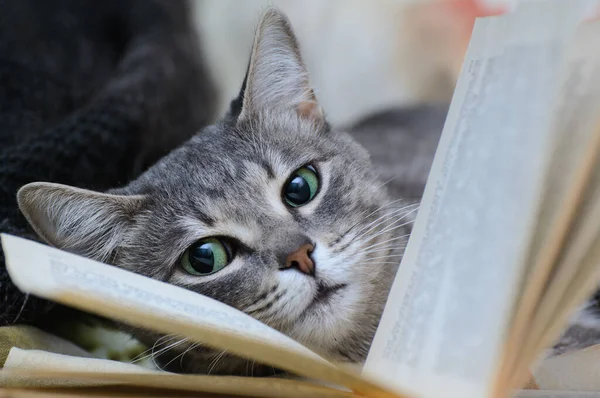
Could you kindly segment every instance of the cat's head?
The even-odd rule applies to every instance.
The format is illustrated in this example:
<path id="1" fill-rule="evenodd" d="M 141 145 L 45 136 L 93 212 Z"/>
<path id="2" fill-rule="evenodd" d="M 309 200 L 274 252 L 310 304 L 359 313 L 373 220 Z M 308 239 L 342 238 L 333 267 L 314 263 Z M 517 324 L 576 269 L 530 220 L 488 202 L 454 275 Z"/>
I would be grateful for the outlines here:
<path id="1" fill-rule="evenodd" d="M 273 9 L 264 14 L 256 34 L 247 75 L 239 97 L 233 101 L 230 113 L 220 122 L 208 128 L 168 155 L 129 185 L 104 194 L 56 184 L 35 183 L 24 186 L 18 193 L 19 205 L 38 235 L 52 245 L 183 287 L 224 302 L 280 330 L 325 356 L 337 360 L 358 362 L 365 358 L 399 260 L 396 249 L 406 240 L 406 211 L 389 201 L 370 163 L 368 153 L 345 133 L 331 130 L 309 84 L 307 73 L 287 19 Z M 186 353 L 187 370 L 207 370 L 200 360 L 200 349 Z M 158 338 L 152 334 L 144 334 L 146 341 Z M 223 372 L 237 371 L 224 365 Z"/>

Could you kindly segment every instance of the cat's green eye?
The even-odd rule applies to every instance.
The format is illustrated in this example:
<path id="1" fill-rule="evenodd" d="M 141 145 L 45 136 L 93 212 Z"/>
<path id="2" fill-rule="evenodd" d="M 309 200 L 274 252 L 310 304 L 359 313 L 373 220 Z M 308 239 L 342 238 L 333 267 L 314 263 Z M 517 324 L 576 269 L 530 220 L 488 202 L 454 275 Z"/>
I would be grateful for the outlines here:
<path id="1" fill-rule="evenodd" d="M 198 241 L 187 249 L 181 259 L 181 266 L 187 272 L 192 275 L 200 276 L 209 275 L 219 271 L 231 262 L 232 258 L 232 253 L 231 248 L 225 240 L 214 238 L 207 238 Z"/>
<path id="2" fill-rule="evenodd" d="M 283 191 L 283 197 L 288 206 L 297 207 L 304 205 L 312 200 L 315 196 L 319 187 L 319 179 L 316 170 L 313 166 L 307 165 L 296 170 L 288 180 L 285 185 Z"/>

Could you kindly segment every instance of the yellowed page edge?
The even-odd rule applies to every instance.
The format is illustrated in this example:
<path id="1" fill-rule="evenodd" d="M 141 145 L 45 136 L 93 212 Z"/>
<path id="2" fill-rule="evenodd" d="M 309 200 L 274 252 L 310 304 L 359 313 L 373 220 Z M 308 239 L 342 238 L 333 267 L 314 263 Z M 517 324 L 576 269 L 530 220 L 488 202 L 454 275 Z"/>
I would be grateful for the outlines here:
<path id="1" fill-rule="evenodd" d="M 545 327 L 547 322 L 542 319 L 550 316 L 549 310 L 556 306 L 570 280 L 575 274 L 576 266 L 557 263 L 562 252 L 571 248 L 572 230 L 578 218 L 582 217 L 581 223 L 585 223 L 590 214 L 578 214 L 589 190 L 589 182 L 596 170 L 600 148 L 600 126 L 593 108 L 600 108 L 600 98 L 593 93 L 600 88 L 600 79 L 588 77 L 591 81 L 583 83 L 585 96 L 579 93 L 577 98 L 563 98 L 559 100 L 565 103 L 577 101 L 581 102 L 581 107 L 571 104 L 568 109 L 575 112 L 575 108 L 587 109 L 587 114 L 563 114 L 557 111 L 555 116 L 577 121 L 576 125 L 580 128 L 579 140 L 583 140 L 587 143 L 579 146 L 587 150 L 583 157 L 569 154 L 569 158 L 580 164 L 575 169 L 574 181 L 566 188 L 558 216 L 554 219 L 549 232 L 539 231 L 545 234 L 546 238 L 541 244 L 539 253 L 527 282 L 526 292 L 521 298 L 506 349 L 506 354 L 498 384 L 506 386 L 507 378 L 525 380 L 524 372 L 520 377 L 515 375 L 516 369 L 525 370 L 527 366 L 521 362 L 530 360 L 536 354 L 524 355 L 523 348 L 539 342 L 541 333 L 540 328 Z M 573 48 L 568 58 L 568 66 L 565 70 L 563 80 L 569 83 L 571 76 L 571 68 L 583 59 L 587 60 L 590 72 L 598 68 L 598 58 L 593 50 L 600 33 L 599 24 L 584 24 L 585 32 L 579 31 L 573 40 Z M 568 137 L 573 140 L 574 126 L 556 120 L 555 126 L 562 126 L 565 130 L 555 133 L 560 137 L 557 141 L 557 146 L 561 146 L 561 141 Z M 572 88 L 566 83 L 562 91 L 562 97 Z M 584 226 L 588 230 L 596 230 L 596 225 Z M 555 153 L 560 156 L 560 147 Z M 562 269 L 555 275 L 557 267 Z M 561 178 L 571 178 L 562 174 Z M 550 284 L 552 291 L 547 292 Z M 561 318 L 554 314 L 555 319 Z M 557 173 L 550 168 L 550 172 Z"/>
<path id="2" fill-rule="evenodd" d="M 31 370 L 3 369 L 0 373 L 7 377 L 17 377 L 22 380 L 42 381 L 51 380 L 58 383 L 60 381 L 123 384 L 133 386 L 205 393 L 228 394 L 251 397 L 294 398 L 317 397 L 330 398 L 340 398 L 357 396 L 355 394 L 309 383 L 300 381 L 272 378 L 258 378 L 227 376 L 182 375 L 163 373 L 157 374 L 109 372 L 101 373 L 90 371 L 75 371 L 63 372 L 58 370 L 40 369 Z"/>
<path id="3" fill-rule="evenodd" d="M 590 49 L 581 49 L 582 43 L 577 39 L 573 39 L 576 31 L 566 37 L 570 42 L 571 46 L 562 67 L 560 92 L 556 97 L 552 119 L 549 128 L 554 130 L 555 141 L 552 155 L 549 159 L 548 171 L 545 178 L 545 190 L 530 254 L 530 264 L 526 280 L 529 286 L 521 296 L 516 307 L 516 316 L 511 327 L 510 335 L 506 345 L 502 368 L 497 383 L 504 386 L 514 369 L 514 363 L 522 358 L 519 347 L 523 345 L 526 333 L 530 332 L 533 313 L 542 299 L 542 293 L 546 286 L 546 282 L 552 275 L 552 267 L 539 267 L 532 265 L 541 260 L 535 256 L 545 248 L 546 261 L 554 256 L 561 246 L 556 243 L 548 244 L 552 224 L 556 225 L 558 209 L 566 201 L 565 197 L 572 194 L 572 185 L 570 181 L 577 173 L 581 158 L 580 152 L 589 146 L 590 132 L 592 128 L 589 109 L 585 121 L 585 126 L 581 126 L 581 122 L 577 115 L 589 102 L 577 97 L 581 91 L 586 91 L 588 81 L 584 82 L 584 89 L 573 84 L 572 80 L 582 85 L 573 72 L 574 67 L 573 62 L 579 58 L 589 57 Z M 591 2 L 582 2 L 585 16 Z M 568 2 L 568 6 L 576 4 Z M 531 284 L 531 280 L 539 281 Z M 573 130 L 576 126 L 580 130 Z"/>
<path id="4" fill-rule="evenodd" d="M 90 398 L 178 398 L 182 397 L 199 398 L 239 398 L 239 395 L 216 395 L 213 393 L 208 393 L 190 392 L 177 390 L 154 389 L 126 386 L 108 386 L 99 388 L 95 387 L 67 388 L 48 388 L 32 389 L 10 388 L 0 388 L 0 398 L 7 398 Z"/>
<path id="5" fill-rule="evenodd" d="M 546 326 L 544 319 L 537 319 L 540 315 L 548 317 L 549 305 L 544 305 L 543 297 L 553 272 L 556 268 L 561 252 L 565 250 L 565 244 L 575 222 L 577 213 L 584 199 L 588 186 L 590 178 L 597 163 L 597 158 L 600 151 L 600 134 L 596 134 L 582 162 L 581 172 L 577 175 L 572 188 L 565 199 L 565 204 L 550 233 L 533 271 L 532 278 L 528 283 L 526 293 L 522 298 L 517 314 L 517 320 L 513 331 L 516 345 L 520 341 L 524 345 L 519 350 L 515 344 L 507 349 L 514 349 L 513 361 L 506 362 L 505 366 L 509 369 L 519 369 L 523 371 L 530 364 L 522 362 L 531 360 L 531 357 L 524 355 L 523 351 L 540 339 L 541 328 Z M 561 286 L 553 286 L 555 291 L 549 299 L 556 298 L 549 303 L 557 305 L 560 295 Z M 566 288 L 570 281 L 564 279 L 565 275 L 559 272 L 555 281 Z M 565 264 L 562 269 L 568 273 L 567 266 L 574 267 L 576 264 Z M 526 374 L 522 373 L 521 380 L 526 380 Z M 580 253 L 581 257 L 586 254 Z M 536 312 L 542 310 L 541 314 Z"/>
<path id="6" fill-rule="evenodd" d="M 82 371 L 100 373 L 135 373 L 162 374 L 167 372 L 148 369 L 138 365 L 113 360 L 85 357 L 74 356 L 70 354 L 55 353 L 37 349 L 21 349 L 13 346 L 2 369 L 10 370 L 25 371 L 40 369 L 49 369 L 60 370 L 61 372 Z M 0 371 L 0 387 L 31 387 L 27 382 L 14 377 L 6 377 L 6 374 Z M 43 381 L 32 387 L 43 387 L 47 386 L 56 387 L 69 387 L 78 386 L 77 382 L 74 384 L 64 384 L 62 380 L 58 386 L 53 380 Z"/>
<path id="7" fill-rule="evenodd" d="M 579 230 L 571 232 L 577 240 L 570 244 L 565 255 L 558 264 L 558 268 L 545 293 L 536 312 L 527 336 L 523 345 L 524 349 L 520 351 L 519 361 L 535 360 L 539 353 L 555 342 L 560 336 L 573 313 L 581 304 L 590 297 L 600 282 L 600 251 L 596 249 L 600 244 L 600 184 L 600 180 L 596 176 L 596 194 L 586 199 L 593 208 L 586 213 L 580 215 L 581 226 Z M 515 368 L 525 368 L 525 364 L 518 363 Z"/>
<path id="8" fill-rule="evenodd" d="M 517 385 L 520 381 L 519 377 L 524 370 L 526 362 L 533 363 L 540 352 L 554 342 L 560 335 L 564 331 L 564 327 L 572 316 L 572 311 L 590 297 L 592 293 L 596 290 L 600 279 L 600 245 L 600 237 L 597 237 L 595 245 L 592 245 L 592 250 L 587 256 L 585 260 L 586 265 L 583 269 L 578 278 L 574 279 L 564 294 L 565 299 L 560 307 L 555 310 L 555 318 L 543 335 L 538 339 L 537 344 L 533 345 L 522 351 L 523 363 L 520 363 L 520 369 L 515 368 L 511 385 Z"/>
<path id="9" fill-rule="evenodd" d="M 177 385 L 181 375 L 158 371 L 153 371 L 134 365 L 115 361 L 75 357 L 35 350 L 24 350 L 16 348 L 11 351 L 4 368 L 0 373 L 0 386 L 7 388 L 68 388 L 112 385 L 124 383 L 134 384 L 141 387 L 166 388 L 172 389 L 179 388 L 168 385 L 161 387 L 157 385 L 147 385 L 146 381 L 156 375 L 163 380 L 172 380 Z M 314 383 L 292 379 L 288 380 L 283 378 L 256 378 L 195 375 L 187 375 L 188 385 L 184 385 L 186 391 L 198 391 L 244 395 L 270 395 L 258 390 L 267 388 L 275 390 L 278 395 L 282 397 L 303 395 L 304 396 L 349 396 L 353 394 L 338 389 L 334 389 Z M 137 378 L 135 383 L 130 383 L 126 381 L 115 381 L 110 375 L 134 374 L 145 374 L 147 377 Z M 223 386 L 232 390 L 223 392 Z M 91 379 L 85 375 L 95 374 Z M 239 392 L 240 387 L 245 391 Z M 196 383 L 195 389 L 192 383 Z"/>

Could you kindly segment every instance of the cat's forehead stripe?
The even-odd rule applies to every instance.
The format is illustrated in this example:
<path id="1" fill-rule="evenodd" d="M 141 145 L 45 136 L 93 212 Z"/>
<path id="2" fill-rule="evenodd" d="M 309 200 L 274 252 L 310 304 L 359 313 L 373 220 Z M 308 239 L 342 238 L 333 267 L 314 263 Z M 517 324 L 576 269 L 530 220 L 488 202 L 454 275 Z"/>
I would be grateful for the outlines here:
<path id="1" fill-rule="evenodd" d="M 182 237 L 190 237 L 191 241 L 197 239 L 203 236 L 210 231 L 209 230 L 208 226 L 203 223 L 199 220 L 193 217 L 183 215 L 178 217 L 176 222 L 178 227 L 182 230 L 178 231 Z"/>
<path id="2" fill-rule="evenodd" d="M 209 227 L 213 227 L 214 226 L 216 221 L 213 217 L 209 215 L 204 211 L 200 210 L 198 207 L 194 207 L 193 210 L 193 216 L 198 220 L 199 220 L 205 225 Z"/>
<path id="3" fill-rule="evenodd" d="M 222 235 L 230 236 L 234 237 L 245 243 L 251 244 L 257 242 L 260 238 L 260 234 L 256 233 L 261 230 L 260 229 L 253 220 L 249 219 L 245 221 L 245 225 L 241 225 L 241 223 L 230 221 L 232 220 L 224 220 L 218 223 L 215 228 L 219 231 L 222 231 Z"/>
<path id="4" fill-rule="evenodd" d="M 262 159 L 258 162 L 258 163 L 266 172 L 269 179 L 271 179 L 275 178 L 275 173 L 271 165 L 266 160 Z"/>

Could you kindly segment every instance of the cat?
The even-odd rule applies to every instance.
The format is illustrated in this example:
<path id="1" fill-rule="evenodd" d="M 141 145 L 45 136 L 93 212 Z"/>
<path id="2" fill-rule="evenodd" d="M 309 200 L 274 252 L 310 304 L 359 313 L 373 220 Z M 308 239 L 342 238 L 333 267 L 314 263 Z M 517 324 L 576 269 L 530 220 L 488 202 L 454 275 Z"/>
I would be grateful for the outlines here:
<path id="1" fill-rule="evenodd" d="M 377 326 L 418 206 L 410 201 L 391 199 L 366 150 L 346 132 L 331 127 L 310 85 L 297 41 L 287 17 L 272 7 L 263 14 L 258 25 L 245 78 L 239 94 L 222 120 L 208 127 L 125 186 L 102 193 L 53 183 L 37 182 L 22 186 L 17 195 L 20 209 L 41 239 L 54 246 L 206 295 L 234 307 L 275 328 L 335 362 L 358 363 L 364 361 Z M 188 373 L 269 375 L 273 368 L 250 365 L 246 360 L 149 331 L 123 325 L 124 329 L 157 350 L 154 358 L 165 369 Z"/>
<path id="2" fill-rule="evenodd" d="M 221 121 L 207 128 L 124 187 L 102 193 L 51 183 L 31 183 L 17 192 L 20 209 L 39 236 L 51 245 L 195 291 L 233 306 L 283 332 L 331 360 L 359 364 L 364 362 L 411 228 L 435 152 L 447 110 L 447 105 L 415 106 L 381 112 L 344 129 L 331 128 L 312 90 L 298 45 L 287 18 L 275 9 L 268 9 L 259 23 L 243 87 Z M 154 359 L 164 369 L 180 372 L 263 376 L 276 371 L 218 351 L 142 329 L 120 325 L 153 349 Z M 556 355 L 600 342 L 599 302 L 598 295 L 579 312 L 549 355 Z"/>

